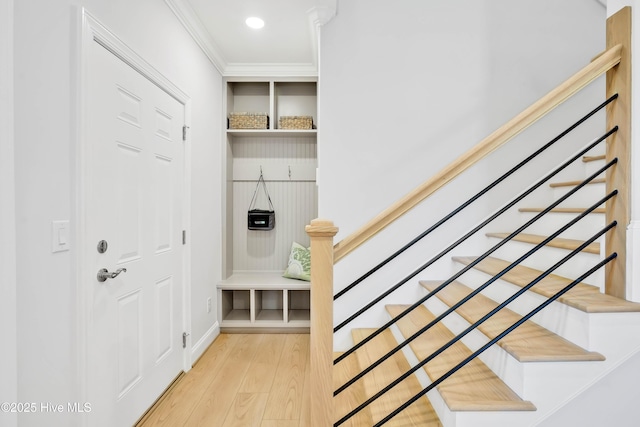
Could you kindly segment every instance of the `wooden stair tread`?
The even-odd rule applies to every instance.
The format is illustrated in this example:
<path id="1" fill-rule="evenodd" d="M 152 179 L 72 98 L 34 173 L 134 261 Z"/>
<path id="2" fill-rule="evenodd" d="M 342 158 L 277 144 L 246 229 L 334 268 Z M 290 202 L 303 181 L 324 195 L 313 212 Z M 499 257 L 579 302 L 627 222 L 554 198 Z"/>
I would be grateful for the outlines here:
<path id="1" fill-rule="evenodd" d="M 582 311 L 590 313 L 623 312 L 635 312 L 640 311 L 640 304 L 628 301 L 601 293 L 598 287 L 579 282 L 575 287 L 560 297 L 559 301 Z M 550 274 L 530 289 L 535 292 L 548 298 L 572 282 L 572 280 L 555 274 Z M 501 277 L 502 279 L 520 287 L 524 287 L 541 274 L 541 271 L 526 266 L 518 265 Z M 479 270 L 493 276 L 508 266 L 510 262 L 496 258 L 488 257 L 474 267 Z M 467 265 L 476 259 L 476 257 L 453 257 L 454 261 Z"/>
<path id="2" fill-rule="evenodd" d="M 557 182 L 548 184 L 551 188 L 566 187 L 574 187 L 582 183 L 583 180 L 573 180 L 575 181 Z M 596 178 L 586 184 L 589 185 L 605 183 L 607 179 L 603 178 Z"/>
<path id="3" fill-rule="evenodd" d="M 361 382 L 357 382 L 338 395 L 334 397 L 335 409 L 335 420 L 337 421 L 367 399 L 363 386 Z M 359 373 L 361 370 L 357 357 L 347 357 L 339 363 L 334 366 L 333 373 L 334 389 L 336 389 Z M 374 424 L 368 407 L 366 407 L 348 420 L 342 425 L 350 427 L 369 427 Z M 334 360 L 342 354 L 343 353 L 334 353 Z"/>
<path id="4" fill-rule="evenodd" d="M 605 359 L 601 354 L 588 351 L 529 320 L 524 323 L 496 343 L 521 362 L 566 361 L 601 361 Z M 503 308 L 482 324 L 477 329 L 490 339 L 494 338 L 521 319 L 520 315 L 507 308 Z M 492 310 L 496 308 L 499 304 L 483 295 L 477 294 L 458 308 L 456 312 L 471 324 L 476 322 Z M 470 288 L 455 280 L 435 295 L 450 307 L 457 303 L 472 292 Z M 419 281 L 425 289 L 432 291 L 443 283 L 441 281 Z"/>
<path id="5" fill-rule="evenodd" d="M 584 241 L 573 239 L 559 238 L 555 238 L 546 244 L 546 246 L 569 250 L 576 250 Z M 524 233 L 520 233 L 513 237 L 512 240 L 536 245 L 545 240 L 549 236 L 544 236 Z M 582 250 L 584 252 L 596 254 L 600 254 L 600 243 L 594 242 L 589 245 Z M 512 233 L 487 233 L 485 236 L 503 239 L 507 238 Z"/>
<path id="6" fill-rule="evenodd" d="M 475 358 L 465 366 L 441 383 L 438 387 L 438 391 L 450 409 L 454 411 L 497 411 L 501 410 L 520 411 L 527 411 L 537 409 L 531 402 L 523 400 L 499 378 L 479 359 Z M 423 360 L 455 337 L 442 323 L 438 323 L 409 344 L 418 359 Z M 471 354 L 470 350 L 461 342 L 457 342 L 423 367 L 431 380 L 436 380 Z M 396 323 L 405 338 L 412 335 L 436 317 L 425 307 L 421 305 Z M 393 318 L 410 306 L 403 305 L 387 305 L 387 310 Z"/>
<path id="7" fill-rule="evenodd" d="M 580 213 L 584 212 L 587 208 L 573 207 L 565 207 L 561 208 L 554 208 L 549 212 L 558 213 Z M 547 208 L 529 207 L 524 207 L 522 208 L 518 208 L 519 212 L 542 212 Z M 590 213 L 602 214 L 606 213 L 605 208 L 596 208 Z"/>
<path id="8" fill-rule="evenodd" d="M 606 155 L 602 154 L 604 155 L 587 156 L 583 156 L 582 161 L 586 163 L 600 160 L 604 160 L 606 159 Z"/>
<path id="9" fill-rule="evenodd" d="M 368 406 L 373 422 L 376 423 L 421 391 L 422 387 L 415 376 L 411 375 L 384 395 Z M 398 352 L 385 361 L 358 381 L 362 383 L 367 399 L 409 370 L 410 366 L 402 353 Z M 384 425 L 393 426 L 421 426 L 438 427 L 442 426 L 436 413 L 427 397 L 423 396 Z M 390 330 L 386 330 L 359 349 L 356 354 L 360 367 L 368 367 L 398 344 Z M 354 342 L 358 343 L 375 331 L 375 329 L 353 329 L 352 334 Z"/>

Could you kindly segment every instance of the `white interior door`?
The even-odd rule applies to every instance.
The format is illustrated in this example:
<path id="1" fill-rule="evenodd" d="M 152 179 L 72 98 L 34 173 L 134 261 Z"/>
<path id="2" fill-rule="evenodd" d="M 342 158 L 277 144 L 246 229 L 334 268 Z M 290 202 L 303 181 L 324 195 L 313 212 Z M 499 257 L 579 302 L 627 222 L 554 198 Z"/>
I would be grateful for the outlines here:
<path id="1" fill-rule="evenodd" d="M 182 340 L 183 326 L 183 250 L 182 241 L 184 178 L 184 146 L 182 135 L 185 114 L 183 105 L 99 44 L 92 43 L 87 64 L 87 94 L 88 172 L 91 195 L 87 201 L 87 251 L 92 273 L 87 279 L 92 301 L 89 321 L 88 364 L 88 396 L 92 409 L 89 419 L 91 425 L 128 426 L 134 423 L 182 370 L 183 356 Z M 101 282 L 97 279 L 98 271 L 103 268 L 111 272 L 123 270 L 118 276 Z M 103 240 L 107 242 L 106 252 L 100 253 L 98 243 Z"/>

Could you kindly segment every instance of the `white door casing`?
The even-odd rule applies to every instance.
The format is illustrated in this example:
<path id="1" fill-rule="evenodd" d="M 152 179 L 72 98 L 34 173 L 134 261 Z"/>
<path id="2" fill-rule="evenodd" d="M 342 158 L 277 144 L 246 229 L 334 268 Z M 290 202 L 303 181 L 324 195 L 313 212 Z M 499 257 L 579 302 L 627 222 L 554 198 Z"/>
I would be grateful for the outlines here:
<path id="1" fill-rule="evenodd" d="M 189 98 L 83 10 L 79 64 L 80 86 L 77 103 L 79 134 L 78 140 L 76 241 L 77 263 L 79 358 L 79 401 L 91 403 L 91 411 L 82 419 L 86 425 L 125 425 L 133 423 L 153 402 L 180 371 L 190 369 L 190 348 L 182 349 L 182 333 L 189 330 L 189 246 L 182 243 L 182 229 L 188 229 L 189 208 L 189 155 L 182 131 L 189 114 Z M 95 277 L 100 267 L 113 271 L 119 268 L 127 268 L 118 277 L 101 283 Z M 98 253 L 97 242 L 104 239 L 110 245 L 105 253 Z"/>

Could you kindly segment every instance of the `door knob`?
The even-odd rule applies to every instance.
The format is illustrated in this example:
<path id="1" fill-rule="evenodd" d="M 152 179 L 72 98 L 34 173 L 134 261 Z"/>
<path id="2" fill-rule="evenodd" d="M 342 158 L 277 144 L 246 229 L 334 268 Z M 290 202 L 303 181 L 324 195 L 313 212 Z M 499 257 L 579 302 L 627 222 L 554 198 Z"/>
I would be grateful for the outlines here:
<path id="1" fill-rule="evenodd" d="M 119 274 L 127 271 L 126 268 L 120 268 L 118 269 L 114 272 L 110 272 L 105 268 L 102 269 L 97 272 L 97 280 L 100 282 L 105 282 L 106 280 L 112 278 L 110 279 L 116 278 Z"/>

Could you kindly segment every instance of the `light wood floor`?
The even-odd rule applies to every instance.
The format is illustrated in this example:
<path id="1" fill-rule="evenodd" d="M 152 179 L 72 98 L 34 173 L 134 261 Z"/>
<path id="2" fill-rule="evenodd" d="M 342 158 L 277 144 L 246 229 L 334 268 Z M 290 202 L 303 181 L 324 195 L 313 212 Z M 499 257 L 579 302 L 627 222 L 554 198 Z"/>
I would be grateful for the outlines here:
<path id="1" fill-rule="evenodd" d="M 153 410 L 137 425 L 142 427 L 159 426 L 259 427 L 306 427 L 310 426 L 309 415 L 309 334 L 221 334 L 188 373 L 184 375 Z"/>

